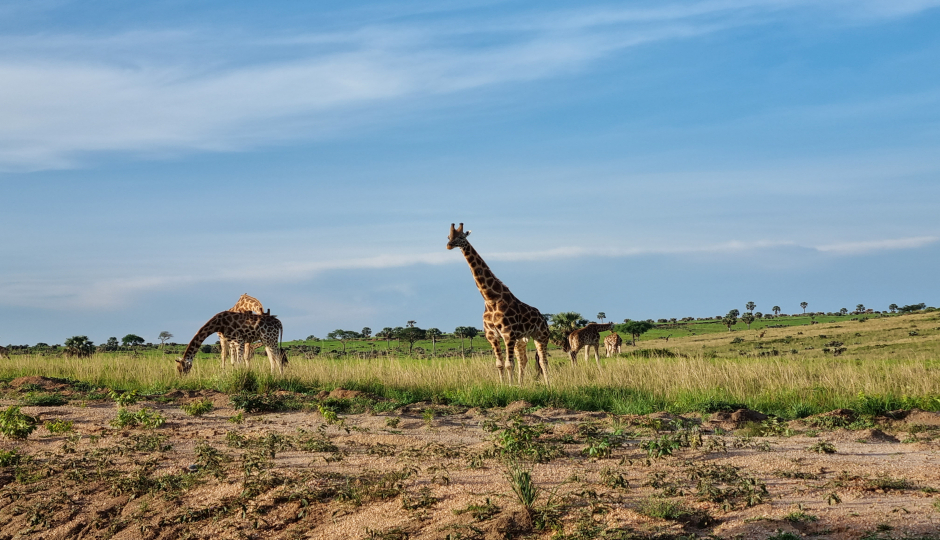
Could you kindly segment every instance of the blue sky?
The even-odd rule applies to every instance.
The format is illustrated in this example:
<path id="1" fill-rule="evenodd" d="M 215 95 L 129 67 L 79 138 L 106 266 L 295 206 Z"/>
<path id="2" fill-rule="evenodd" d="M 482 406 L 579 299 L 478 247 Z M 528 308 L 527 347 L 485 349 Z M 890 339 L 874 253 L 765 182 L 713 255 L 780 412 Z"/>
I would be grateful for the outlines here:
<path id="1" fill-rule="evenodd" d="M 483 306 L 461 254 L 444 250 L 450 222 L 465 222 L 477 250 L 520 299 L 546 312 L 575 311 L 621 319 L 718 315 L 753 301 L 766 313 L 774 304 L 793 314 L 805 300 L 813 311 L 917 303 L 938 304 L 935 271 L 940 261 L 940 1 L 738 0 L 671 2 L 227 2 L 0 1 L 0 344 L 61 343 L 71 335 L 87 335 L 96 343 L 133 332 L 153 341 L 165 329 L 185 343 L 204 321 L 248 292 L 282 318 L 288 340 L 343 329 L 395 327 L 415 319 L 421 327 L 479 326 Z"/>

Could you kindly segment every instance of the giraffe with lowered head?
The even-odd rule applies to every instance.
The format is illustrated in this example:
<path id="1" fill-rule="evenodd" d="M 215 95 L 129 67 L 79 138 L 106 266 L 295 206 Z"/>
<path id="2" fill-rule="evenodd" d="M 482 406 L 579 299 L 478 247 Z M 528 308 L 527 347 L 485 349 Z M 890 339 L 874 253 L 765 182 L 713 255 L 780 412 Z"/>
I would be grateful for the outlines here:
<path id="1" fill-rule="evenodd" d="M 518 384 L 522 384 L 527 358 L 522 350 L 521 354 L 517 351 L 526 346 L 526 339 L 530 337 L 535 343 L 537 360 L 546 385 L 550 384 L 547 368 L 547 346 L 550 336 L 548 325 L 539 310 L 522 302 L 514 296 L 505 284 L 496 277 L 482 258 L 467 240 L 470 230 L 464 232 L 462 222 L 459 227 L 451 226 L 447 249 L 459 248 L 463 253 L 470 268 L 477 286 L 485 302 L 483 318 L 484 334 L 493 349 L 501 381 L 511 383 L 515 354 L 519 356 Z M 506 353 L 504 361 L 501 350 L 500 339 L 505 343 Z"/>
<path id="2" fill-rule="evenodd" d="M 269 359 L 272 373 L 277 369 L 279 374 L 283 374 L 283 366 L 286 362 L 286 356 L 280 346 L 280 339 L 283 334 L 282 323 L 272 315 L 225 311 L 215 315 L 201 327 L 188 345 L 182 358 L 177 359 L 177 369 L 179 374 L 186 374 L 191 370 L 193 361 L 200 346 L 212 333 L 224 334 L 227 339 L 235 343 L 234 352 L 237 362 L 241 361 L 246 345 L 261 340 Z M 245 362 L 248 367 L 247 356 Z"/>
<path id="3" fill-rule="evenodd" d="M 251 313 L 264 314 L 264 309 L 261 302 L 257 299 L 244 292 L 233 307 L 227 310 L 231 312 Z M 233 345 L 228 338 L 219 331 L 218 335 L 220 347 L 221 365 L 223 369 L 227 351 L 230 357 L 230 361 L 234 366 L 236 359 L 236 354 L 230 349 Z M 244 353 L 246 360 L 250 360 L 255 348 L 252 343 L 246 343 Z"/>
<path id="4" fill-rule="evenodd" d="M 588 362 L 589 352 L 592 346 L 594 349 L 594 354 L 598 369 L 600 369 L 598 352 L 600 339 L 600 332 L 612 329 L 613 323 L 598 324 L 596 323 L 590 323 L 584 327 L 576 330 L 570 333 L 562 345 L 563 350 L 569 354 L 572 364 L 577 364 L 576 355 L 583 347 L 585 351 L 585 362 Z"/>
<path id="5" fill-rule="evenodd" d="M 609 358 L 613 353 L 620 354 L 623 341 L 620 335 L 616 331 L 612 331 L 609 335 L 605 337 L 604 341 L 606 350 L 606 356 Z"/>

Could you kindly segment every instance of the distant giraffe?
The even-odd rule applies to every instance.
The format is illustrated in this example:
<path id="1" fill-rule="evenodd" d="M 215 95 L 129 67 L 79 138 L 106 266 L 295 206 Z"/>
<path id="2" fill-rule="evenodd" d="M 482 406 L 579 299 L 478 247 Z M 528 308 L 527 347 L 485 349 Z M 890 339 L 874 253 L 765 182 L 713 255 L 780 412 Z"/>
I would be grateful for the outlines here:
<path id="1" fill-rule="evenodd" d="M 231 312 L 255 313 L 260 314 L 264 314 L 264 309 L 260 301 L 244 292 L 233 307 L 227 310 Z M 227 353 L 230 355 L 230 364 L 235 365 L 236 356 L 232 350 L 233 344 L 228 343 L 229 341 L 220 331 L 218 335 L 220 347 L 221 365 L 223 369 Z M 255 347 L 250 343 L 245 345 L 244 353 L 246 360 L 250 360 L 253 355 Z"/>
<path id="2" fill-rule="evenodd" d="M 609 358 L 613 354 L 620 354 L 623 341 L 621 337 L 618 333 L 612 331 L 609 335 L 605 337 L 604 341 L 606 350 L 606 356 Z"/>
<path id="3" fill-rule="evenodd" d="M 589 355 L 589 351 L 593 346 L 595 359 L 598 368 L 600 369 L 598 352 L 600 339 L 600 332 L 612 329 L 613 323 L 598 324 L 596 323 L 590 323 L 584 327 L 576 330 L 570 333 L 562 346 L 563 350 L 569 354 L 572 364 L 576 364 L 576 355 L 583 347 L 585 351 L 585 362 L 587 362 Z"/>
<path id="4" fill-rule="evenodd" d="M 9 349 L 5 348 L 7 347 L 0 346 L 0 359 L 10 359 L 10 354 Z"/>
<path id="5" fill-rule="evenodd" d="M 509 384 L 512 384 L 512 376 L 514 357 L 525 344 L 519 345 L 526 337 L 535 340 L 538 364 L 546 385 L 550 384 L 547 368 L 547 346 L 549 338 L 548 325 L 539 310 L 520 301 L 509 290 L 493 273 L 481 257 L 467 240 L 470 230 L 464 233 L 462 222 L 458 228 L 451 224 L 447 249 L 460 248 L 470 267 L 476 284 L 485 302 L 483 318 L 484 334 L 493 349 L 501 382 L 507 382 L 504 378 L 504 371 Z M 519 353 L 518 384 L 522 384 L 527 357 Z M 505 343 L 506 357 L 504 362 L 499 339 Z"/>
<path id="6" fill-rule="evenodd" d="M 237 362 L 242 359 L 246 345 L 260 340 L 263 344 L 270 362 L 272 374 L 276 368 L 281 375 L 285 361 L 285 355 L 280 346 L 280 339 L 283 334 L 282 324 L 277 318 L 270 315 L 227 311 L 223 311 L 213 316 L 208 322 L 204 324 L 189 343 L 182 358 L 177 359 L 177 369 L 180 374 L 185 374 L 189 372 L 199 347 L 212 333 L 222 333 L 230 340 L 235 341 L 235 353 Z M 245 357 L 246 367 L 249 361 Z"/>

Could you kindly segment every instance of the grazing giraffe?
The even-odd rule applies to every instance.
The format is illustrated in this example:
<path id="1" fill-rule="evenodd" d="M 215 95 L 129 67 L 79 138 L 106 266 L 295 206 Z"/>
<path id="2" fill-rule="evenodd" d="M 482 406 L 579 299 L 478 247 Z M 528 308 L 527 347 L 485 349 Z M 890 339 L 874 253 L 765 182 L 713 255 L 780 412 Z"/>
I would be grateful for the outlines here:
<path id="1" fill-rule="evenodd" d="M 609 335 L 605 337 L 604 341 L 606 350 L 606 356 L 609 358 L 613 353 L 620 354 L 623 341 L 620 335 L 616 332 L 612 331 Z"/>
<path id="2" fill-rule="evenodd" d="M 283 334 L 282 324 L 276 317 L 264 314 L 224 311 L 215 315 L 202 326 L 187 346 L 183 356 L 176 361 L 178 373 L 182 375 L 189 372 L 199 347 L 212 333 L 222 333 L 235 344 L 236 361 L 241 361 L 246 345 L 260 340 L 266 349 L 273 374 L 276 366 L 279 373 L 283 375 L 283 366 L 286 362 L 286 355 L 280 347 L 280 339 Z M 248 359 L 244 358 L 247 367 Z"/>
<path id="3" fill-rule="evenodd" d="M 6 347 L 0 346 L 0 359 L 10 359 L 10 355 L 9 351 Z"/>
<path id="4" fill-rule="evenodd" d="M 447 249 L 459 248 L 463 253 L 470 267 L 476 284 L 485 302 L 483 318 L 484 334 L 493 349 L 501 382 L 512 383 L 512 374 L 515 354 L 519 355 L 518 384 L 522 384 L 527 358 L 524 353 L 525 338 L 534 339 L 537 352 L 536 358 L 546 385 L 549 385 L 547 366 L 547 346 L 550 335 L 548 325 L 539 310 L 520 301 L 511 293 L 507 286 L 496 277 L 481 257 L 467 240 L 470 230 L 464 232 L 462 222 L 459 227 L 451 226 Z M 499 339 L 505 343 L 506 357 L 504 362 Z M 508 380 L 504 382 L 504 371 Z"/>
<path id="5" fill-rule="evenodd" d="M 233 307 L 227 311 L 238 312 L 264 314 L 264 309 L 260 301 L 244 292 Z M 218 335 L 220 347 L 221 366 L 223 369 L 227 351 L 229 355 L 231 364 L 235 365 L 236 355 L 232 349 L 233 345 L 220 331 Z M 250 359 L 254 352 L 255 347 L 250 343 L 245 345 L 244 353 L 246 361 Z"/>
<path id="6" fill-rule="evenodd" d="M 594 354 L 598 369 L 600 369 L 598 352 L 600 339 L 600 332 L 612 329 L 613 323 L 598 324 L 596 323 L 590 323 L 584 327 L 576 330 L 570 333 L 562 346 L 563 350 L 569 354 L 572 364 L 576 364 L 576 355 L 583 347 L 585 351 L 585 362 L 587 362 L 591 347 L 594 347 Z"/>

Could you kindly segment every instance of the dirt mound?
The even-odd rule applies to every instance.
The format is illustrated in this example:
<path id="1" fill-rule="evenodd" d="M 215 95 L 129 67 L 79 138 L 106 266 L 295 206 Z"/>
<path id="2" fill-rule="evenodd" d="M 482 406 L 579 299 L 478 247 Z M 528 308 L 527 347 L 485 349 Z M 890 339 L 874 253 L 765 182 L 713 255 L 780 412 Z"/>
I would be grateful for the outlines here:
<path id="1" fill-rule="evenodd" d="M 322 391 L 318 393 L 316 397 L 321 400 L 329 398 L 338 399 L 349 399 L 364 395 L 364 392 L 339 388 L 337 388 L 330 392 Z"/>
<path id="2" fill-rule="evenodd" d="M 69 389 L 70 385 L 67 381 L 39 376 L 28 376 L 26 377 L 19 377 L 14 379 L 9 383 L 12 388 L 19 389 L 28 385 L 32 387 L 40 388 L 46 391 L 55 391 Z"/>
<path id="3" fill-rule="evenodd" d="M 914 425 L 927 426 L 940 426 L 940 412 L 931 412 L 918 409 L 912 409 L 908 411 L 893 411 L 884 415 L 896 422 L 893 423 L 910 426 Z"/>
<path id="4" fill-rule="evenodd" d="M 809 417 L 810 419 L 821 418 L 839 418 L 849 422 L 855 421 L 858 417 L 857 413 L 850 409 L 833 409 L 835 410 Z"/>
<path id="5" fill-rule="evenodd" d="M 840 429 L 832 433 L 833 438 L 837 440 L 852 440 L 861 442 L 880 443 L 897 443 L 900 441 L 895 437 L 885 433 L 878 429 L 870 429 L 856 430 Z"/>
<path id="6" fill-rule="evenodd" d="M 523 400 L 519 400 L 521 401 L 516 401 L 509 404 L 504 408 L 504 412 L 508 414 L 514 414 L 523 412 L 523 411 L 532 407 L 532 404 Z"/>
<path id="7" fill-rule="evenodd" d="M 767 419 L 768 416 L 760 412 L 748 409 L 739 409 L 731 413 L 725 412 L 715 412 L 709 419 L 708 424 L 713 427 L 719 427 L 726 430 L 731 429 L 736 429 L 748 422 L 760 422 Z"/>

